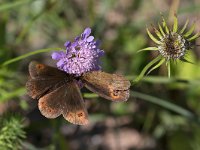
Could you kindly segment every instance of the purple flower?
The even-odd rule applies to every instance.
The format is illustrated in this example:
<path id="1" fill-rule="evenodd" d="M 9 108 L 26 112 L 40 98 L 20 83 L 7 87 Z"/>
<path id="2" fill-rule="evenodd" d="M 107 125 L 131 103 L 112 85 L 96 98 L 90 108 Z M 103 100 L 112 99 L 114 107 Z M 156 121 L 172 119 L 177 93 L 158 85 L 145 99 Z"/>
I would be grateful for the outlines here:
<path id="1" fill-rule="evenodd" d="M 79 76 L 83 73 L 90 71 L 99 70 L 101 69 L 100 64 L 99 58 L 104 55 L 104 51 L 99 49 L 99 43 L 98 41 L 94 41 L 94 37 L 89 34 L 91 34 L 91 30 L 90 28 L 86 28 L 83 33 L 79 36 L 75 38 L 74 42 L 67 41 L 64 45 L 66 48 L 66 52 L 62 51 L 57 52 L 53 52 L 51 56 L 52 56 L 52 59 L 57 60 L 57 66 L 59 69 L 64 71 L 70 74 L 74 74 L 75 76 Z"/>

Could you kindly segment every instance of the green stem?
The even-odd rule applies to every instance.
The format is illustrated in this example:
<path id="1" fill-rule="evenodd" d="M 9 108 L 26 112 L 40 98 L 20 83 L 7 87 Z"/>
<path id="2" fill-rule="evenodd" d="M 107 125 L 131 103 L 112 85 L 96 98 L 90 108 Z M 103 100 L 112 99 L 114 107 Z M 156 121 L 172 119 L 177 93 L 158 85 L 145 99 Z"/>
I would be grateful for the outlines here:
<path id="1" fill-rule="evenodd" d="M 200 123 L 200 118 L 196 117 L 194 114 L 187 110 L 181 107 L 169 102 L 165 100 L 163 100 L 159 98 L 144 94 L 139 92 L 133 91 L 131 91 L 131 95 L 136 98 L 140 98 L 141 99 L 149 102 L 160 106 L 164 108 L 168 109 L 185 117 L 198 123 Z"/>
<path id="2" fill-rule="evenodd" d="M 172 77 L 171 76 L 171 65 L 169 60 L 166 64 L 167 66 L 168 74 L 168 78 Z"/>
<path id="3" fill-rule="evenodd" d="M 191 79 L 177 78 L 173 77 L 169 78 L 164 76 L 165 77 L 161 76 L 146 76 L 142 78 L 141 81 L 144 82 L 152 83 L 157 84 L 164 84 L 177 83 L 181 83 L 190 85 L 194 85 L 198 86 L 200 85 L 200 81 L 197 79 Z M 126 79 L 132 80 L 138 76 L 135 75 L 130 75 L 125 77 L 128 78 Z"/>
<path id="4" fill-rule="evenodd" d="M 99 97 L 97 94 L 93 93 L 84 93 L 83 96 L 85 98 L 89 98 L 87 99 L 91 98 L 95 98 Z"/>
<path id="5" fill-rule="evenodd" d="M 48 48 L 46 49 L 42 49 L 27 53 L 18 57 L 14 58 L 4 62 L 4 63 L 0 65 L 1 66 L 3 67 L 10 64 L 15 62 L 26 58 L 30 56 L 42 53 L 51 51 L 55 50 L 53 51 L 60 50 L 62 49 L 60 48 Z"/>

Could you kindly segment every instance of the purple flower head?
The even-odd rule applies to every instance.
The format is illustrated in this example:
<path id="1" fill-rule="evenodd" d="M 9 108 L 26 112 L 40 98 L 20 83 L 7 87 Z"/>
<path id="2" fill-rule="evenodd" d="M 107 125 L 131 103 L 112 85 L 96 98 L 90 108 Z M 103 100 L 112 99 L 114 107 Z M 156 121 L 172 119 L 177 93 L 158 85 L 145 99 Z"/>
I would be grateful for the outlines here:
<path id="1" fill-rule="evenodd" d="M 100 64 L 99 58 L 104 55 L 104 51 L 99 49 L 99 42 L 94 40 L 94 37 L 89 34 L 91 34 L 91 30 L 90 28 L 86 28 L 83 33 L 79 36 L 75 38 L 74 42 L 67 41 L 64 45 L 66 48 L 66 52 L 62 51 L 57 52 L 53 52 L 51 56 L 52 56 L 52 59 L 57 60 L 57 66 L 59 69 L 64 71 L 70 74 L 74 74 L 75 76 L 79 76 L 83 73 L 90 71 L 99 70 L 101 69 Z"/>

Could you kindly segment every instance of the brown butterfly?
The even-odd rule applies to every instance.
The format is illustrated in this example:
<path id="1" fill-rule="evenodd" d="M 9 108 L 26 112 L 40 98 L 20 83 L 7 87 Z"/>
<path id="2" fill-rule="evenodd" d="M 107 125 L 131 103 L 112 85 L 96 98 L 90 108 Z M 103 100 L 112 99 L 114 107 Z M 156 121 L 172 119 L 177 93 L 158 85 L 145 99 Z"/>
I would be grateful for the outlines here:
<path id="1" fill-rule="evenodd" d="M 102 97 L 114 101 L 125 101 L 129 98 L 129 94 L 130 82 L 123 77 L 119 75 L 106 73 L 101 71 L 93 71 L 85 73 L 81 77 L 76 77 L 58 69 L 47 65 L 32 61 L 29 65 L 29 71 L 30 75 L 29 79 L 26 84 L 27 91 L 29 96 L 30 96 L 34 99 L 39 99 L 38 104 L 39 109 L 42 114 L 43 115 L 48 118 L 56 118 L 62 114 L 65 119 L 74 124 L 83 125 L 88 124 L 88 115 L 78 84 L 77 84 L 80 79 L 84 86 L 93 92 L 98 94 Z"/>

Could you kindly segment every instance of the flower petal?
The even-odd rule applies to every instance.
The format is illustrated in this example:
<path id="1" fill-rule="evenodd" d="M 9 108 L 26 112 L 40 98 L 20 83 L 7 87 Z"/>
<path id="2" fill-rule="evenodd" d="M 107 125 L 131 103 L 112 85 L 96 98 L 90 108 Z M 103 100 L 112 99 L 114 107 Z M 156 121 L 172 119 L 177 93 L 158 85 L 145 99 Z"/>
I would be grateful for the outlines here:
<path id="1" fill-rule="evenodd" d="M 85 38 L 89 36 L 91 33 L 91 27 L 90 29 L 89 27 L 85 29 L 83 33 L 85 36 L 84 35 Z"/>
<path id="2" fill-rule="evenodd" d="M 60 52 L 53 52 L 51 56 L 52 56 L 52 59 L 57 60 L 61 59 L 64 55 L 64 52 L 62 51 L 58 51 Z"/>
<path id="3" fill-rule="evenodd" d="M 64 63 L 64 61 L 65 60 L 61 59 L 56 63 L 58 64 L 56 64 L 58 68 L 63 67 Z"/>
<path id="4" fill-rule="evenodd" d="M 70 41 L 66 41 L 64 45 L 66 48 L 70 46 L 71 44 L 71 42 Z"/>
<path id="5" fill-rule="evenodd" d="M 87 42 L 90 42 L 94 40 L 94 37 L 93 36 L 89 36 L 87 39 Z"/>

